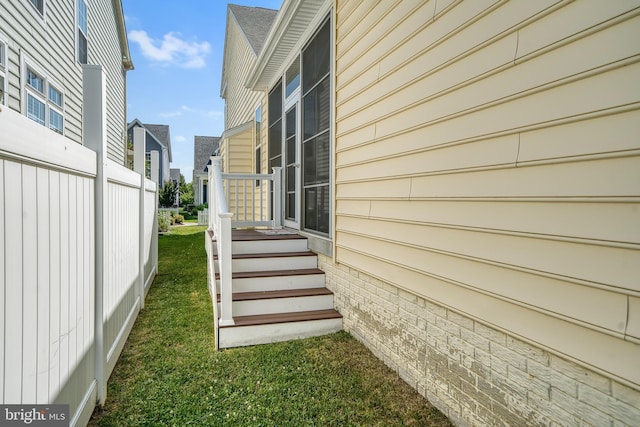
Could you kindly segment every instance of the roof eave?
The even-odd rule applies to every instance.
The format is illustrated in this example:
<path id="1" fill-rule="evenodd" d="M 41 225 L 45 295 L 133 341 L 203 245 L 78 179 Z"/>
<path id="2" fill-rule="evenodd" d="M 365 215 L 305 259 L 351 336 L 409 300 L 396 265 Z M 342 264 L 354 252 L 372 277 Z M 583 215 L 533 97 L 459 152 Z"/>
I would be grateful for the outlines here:
<path id="1" fill-rule="evenodd" d="M 121 0 L 112 0 L 119 40 L 122 57 L 122 64 L 125 71 L 129 71 L 135 69 L 131 58 L 128 41 L 123 9 Z"/>

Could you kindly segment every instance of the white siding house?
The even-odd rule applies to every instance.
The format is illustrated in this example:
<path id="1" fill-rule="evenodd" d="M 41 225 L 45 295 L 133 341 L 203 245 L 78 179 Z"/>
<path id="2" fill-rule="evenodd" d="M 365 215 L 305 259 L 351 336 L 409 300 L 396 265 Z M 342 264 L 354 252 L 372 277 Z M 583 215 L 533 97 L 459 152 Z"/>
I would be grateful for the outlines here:
<path id="1" fill-rule="evenodd" d="M 6 95 L 0 103 L 79 143 L 83 142 L 82 123 L 82 64 L 102 65 L 107 81 L 107 113 L 108 157 L 120 164 L 124 164 L 126 144 L 126 104 L 125 100 L 126 72 L 134 68 L 130 58 L 122 9 L 120 1 L 80 0 L 67 1 L 59 0 L 34 1 L 26 0 L 5 0 L 0 5 L 0 87 Z"/>

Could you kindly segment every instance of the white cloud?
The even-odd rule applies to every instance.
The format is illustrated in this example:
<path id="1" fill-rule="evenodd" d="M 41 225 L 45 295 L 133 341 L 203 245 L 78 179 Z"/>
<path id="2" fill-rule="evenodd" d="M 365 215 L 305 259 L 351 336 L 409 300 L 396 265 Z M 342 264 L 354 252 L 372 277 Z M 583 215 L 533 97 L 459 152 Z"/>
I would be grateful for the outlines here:
<path id="1" fill-rule="evenodd" d="M 170 112 L 163 113 L 159 113 L 159 116 L 165 118 L 169 118 L 174 117 L 181 116 L 186 112 L 194 112 L 194 110 L 186 105 L 182 105 L 178 110 Z"/>
<path id="2" fill-rule="evenodd" d="M 224 117 L 224 113 L 220 111 L 207 111 L 206 114 L 207 117 L 215 119 L 220 119 Z"/>
<path id="3" fill-rule="evenodd" d="M 174 138 L 175 143 L 176 142 L 181 143 L 188 141 L 187 140 L 184 136 L 180 135 L 179 135 Z"/>
<path id="4" fill-rule="evenodd" d="M 206 55 L 211 51 L 211 45 L 207 42 L 190 42 L 180 38 L 180 33 L 170 32 L 164 35 L 162 40 L 151 38 L 144 30 L 131 30 L 128 35 L 129 40 L 138 44 L 144 56 L 149 60 L 167 65 L 174 65 L 185 68 L 201 68 L 206 65 L 205 60 Z"/>

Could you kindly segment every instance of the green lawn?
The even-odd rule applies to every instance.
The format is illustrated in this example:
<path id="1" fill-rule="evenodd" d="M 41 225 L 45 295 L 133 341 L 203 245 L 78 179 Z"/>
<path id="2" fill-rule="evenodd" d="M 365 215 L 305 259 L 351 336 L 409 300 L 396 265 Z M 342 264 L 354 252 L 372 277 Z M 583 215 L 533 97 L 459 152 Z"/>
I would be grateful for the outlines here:
<path id="1" fill-rule="evenodd" d="M 159 273 L 147 297 L 146 306 L 138 318 L 118 363 L 109 381 L 106 406 L 95 411 L 89 426 L 319 426 L 391 426 L 402 425 L 425 426 L 449 426 L 448 420 L 369 352 L 365 347 L 345 332 L 303 340 L 220 351 L 215 351 L 212 320 L 212 308 L 206 284 L 206 258 L 204 248 L 203 227 L 175 227 L 159 239 Z"/>

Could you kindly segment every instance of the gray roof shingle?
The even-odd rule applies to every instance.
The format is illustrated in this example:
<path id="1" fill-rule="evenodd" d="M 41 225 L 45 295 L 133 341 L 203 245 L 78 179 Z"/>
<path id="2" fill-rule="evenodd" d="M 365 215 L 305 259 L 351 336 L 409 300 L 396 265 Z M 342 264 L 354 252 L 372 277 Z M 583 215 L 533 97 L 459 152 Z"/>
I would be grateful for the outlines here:
<path id="1" fill-rule="evenodd" d="M 203 172 L 211 157 L 219 147 L 220 137 L 202 136 L 194 136 L 194 173 L 199 173 Z"/>
<path id="2" fill-rule="evenodd" d="M 156 137 L 161 144 L 165 145 L 168 150 L 170 161 L 172 157 L 171 152 L 170 131 L 168 125 L 156 124 L 144 124 L 144 127 Z"/>
<path id="3" fill-rule="evenodd" d="M 229 9 L 235 18 L 246 37 L 257 56 L 261 49 L 278 12 L 278 10 L 256 7 L 251 7 L 229 4 Z"/>

